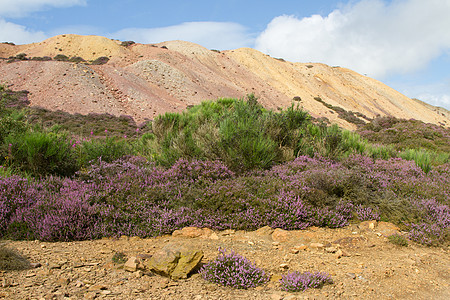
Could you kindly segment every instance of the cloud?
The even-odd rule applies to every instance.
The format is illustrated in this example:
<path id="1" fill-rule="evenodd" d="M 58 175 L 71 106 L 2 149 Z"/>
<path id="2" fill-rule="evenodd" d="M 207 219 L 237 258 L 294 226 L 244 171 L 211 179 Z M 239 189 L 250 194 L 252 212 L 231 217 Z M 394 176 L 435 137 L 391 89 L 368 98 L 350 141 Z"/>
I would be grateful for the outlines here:
<path id="1" fill-rule="evenodd" d="M 380 0 L 363 0 L 356 3 L 354 2 L 335 10 L 325 17 L 315 15 L 302 19 L 285 15 L 274 18 L 263 32 L 256 39 L 255 48 L 268 54 L 294 61 L 309 62 L 320 62 L 347 67 L 375 78 L 381 78 L 391 74 L 404 74 L 422 69 L 432 60 L 444 54 L 448 55 L 450 48 L 450 1 L 434 0 L 394 0 L 388 4 Z"/>
<path id="2" fill-rule="evenodd" d="M 408 86 L 406 85 L 399 86 L 399 90 L 403 93 L 409 97 L 418 99 L 435 106 L 439 106 L 450 110 L 450 77 L 439 82 L 431 84 L 426 85 L 422 85 L 418 84 L 413 86 L 411 85 Z"/>
<path id="3" fill-rule="evenodd" d="M 8 22 L 0 18 L 0 42 L 13 42 L 17 44 L 25 44 L 44 40 L 47 36 L 43 32 L 39 31 L 35 32 L 27 30 L 24 26 Z"/>
<path id="4" fill-rule="evenodd" d="M 246 27 L 236 23 L 228 22 L 188 22 L 177 25 L 158 28 L 126 28 L 111 35 L 115 38 L 125 40 L 132 40 L 141 43 L 155 43 L 173 40 L 182 40 L 196 43 L 208 48 L 221 49 L 231 49 L 253 45 L 254 40 L 248 32 Z"/>
<path id="5" fill-rule="evenodd" d="M 86 5 L 86 0 L 0 0 L 0 17 L 6 17 L 17 18 L 25 16 L 31 12 L 35 11 L 39 11 L 45 9 L 49 7 L 68 7 L 78 5 Z"/>

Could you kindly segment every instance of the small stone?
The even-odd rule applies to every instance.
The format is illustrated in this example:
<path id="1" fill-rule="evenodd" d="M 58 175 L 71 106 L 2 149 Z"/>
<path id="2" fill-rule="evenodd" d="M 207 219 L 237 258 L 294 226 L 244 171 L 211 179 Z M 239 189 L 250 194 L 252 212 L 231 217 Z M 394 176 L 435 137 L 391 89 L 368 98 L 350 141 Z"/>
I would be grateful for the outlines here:
<path id="1" fill-rule="evenodd" d="M 335 254 L 335 255 L 337 258 L 341 258 L 343 255 L 343 251 L 340 249 L 336 251 Z"/>
<path id="2" fill-rule="evenodd" d="M 329 247 L 325 248 L 325 251 L 329 253 L 335 253 L 339 250 L 337 248 L 333 247 Z"/>
<path id="3" fill-rule="evenodd" d="M 95 299 L 97 296 L 98 295 L 94 292 L 89 292 L 84 295 L 84 299 Z"/>
<path id="4" fill-rule="evenodd" d="M 235 230 L 231 229 L 226 229 L 228 230 L 225 230 L 219 233 L 222 236 L 227 236 L 235 234 Z M 197 295 L 200 296 L 202 295 Z"/>
<path id="5" fill-rule="evenodd" d="M 142 270 L 139 270 L 133 273 L 136 278 L 139 278 L 143 276 L 144 274 Z"/>
<path id="6" fill-rule="evenodd" d="M 42 266 L 40 263 L 30 263 L 30 266 L 33 268 L 38 268 Z"/>
<path id="7" fill-rule="evenodd" d="M 250 245 L 254 245 L 254 242 L 250 241 L 248 241 L 249 246 Z"/>
<path id="8" fill-rule="evenodd" d="M 107 287 L 105 285 L 101 284 L 96 284 L 91 286 L 87 289 L 90 291 L 94 291 L 107 290 Z"/>
<path id="9" fill-rule="evenodd" d="M 324 247 L 324 245 L 320 243 L 311 243 L 310 246 L 311 248 L 315 248 L 320 249 Z"/>
<path id="10" fill-rule="evenodd" d="M 298 250 L 300 251 L 305 250 L 307 250 L 308 247 L 307 246 L 302 244 L 303 245 L 296 246 L 293 248 Z"/>
<path id="11" fill-rule="evenodd" d="M 130 272 L 136 272 L 138 268 L 140 261 L 138 258 L 134 257 L 130 257 L 124 265 L 124 270 Z"/>
<path id="12" fill-rule="evenodd" d="M 352 273 L 347 273 L 346 276 L 352 279 L 356 279 L 356 274 Z"/>
<path id="13" fill-rule="evenodd" d="M 277 242 L 272 242 L 272 245 L 275 246 L 275 247 L 280 245 L 280 242 L 276 241 Z"/>
<path id="14" fill-rule="evenodd" d="M 84 286 L 85 284 L 84 283 L 80 281 L 76 281 L 75 286 L 79 288 Z"/>
<path id="15" fill-rule="evenodd" d="M 64 277 L 60 277 L 56 282 L 58 285 L 63 286 L 68 285 L 69 283 L 69 279 Z"/>
<path id="16" fill-rule="evenodd" d="M 108 295 L 112 293 L 110 290 L 103 290 L 99 293 L 102 295 Z"/>
<path id="17" fill-rule="evenodd" d="M 103 254 L 109 254 L 113 252 L 111 249 L 104 248 L 100 250 L 100 253 Z"/>
<path id="18" fill-rule="evenodd" d="M 288 269 L 289 267 L 289 265 L 285 263 L 281 264 L 280 263 L 280 268 L 284 269 Z"/>
<path id="19" fill-rule="evenodd" d="M 32 272 L 30 272 L 24 275 L 26 276 L 24 277 L 28 278 L 36 276 L 36 273 Z"/>
<path id="20" fill-rule="evenodd" d="M 214 231 L 209 237 L 209 239 L 214 240 L 218 240 L 219 238 L 219 237 Z"/>
<path id="21" fill-rule="evenodd" d="M 290 252 L 293 254 L 298 254 L 300 250 L 293 248 L 289 250 L 291 251 Z"/>

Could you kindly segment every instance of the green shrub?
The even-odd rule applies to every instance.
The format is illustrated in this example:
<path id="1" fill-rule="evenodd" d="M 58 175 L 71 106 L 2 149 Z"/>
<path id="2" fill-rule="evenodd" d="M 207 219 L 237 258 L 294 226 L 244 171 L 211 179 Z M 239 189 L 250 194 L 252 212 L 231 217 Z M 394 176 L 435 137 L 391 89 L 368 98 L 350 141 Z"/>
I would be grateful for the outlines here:
<path id="1" fill-rule="evenodd" d="M 91 62 L 92 65 L 101 65 L 106 64 L 109 60 L 109 58 L 105 56 L 101 56 L 103 57 L 100 57 Z"/>
<path id="2" fill-rule="evenodd" d="M 124 139 L 119 138 L 115 137 L 108 137 L 104 139 L 94 139 L 81 142 L 81 144 L 77 145 L 74 150 L 76 154 L 79 167 L 86 166 L 90 164 L 90 162 L 95 162 L 100 159 L 102 161 L 107 162 L 111 162 L 120 158 L 124 156 L 132 153 L 132 149 L 130 144 Z"/>
<path id="3" fill-rule="evenodd" d="M 10 135 L 5 138 L 4 145 L 8 145 L 10 153 L 9 161 L 13 167 L 23 172 L 25 172 L 37 177 L 51 175 L 70 176 L 74 174 L 77 169 L 75 160 L 72 154 L 72 146 L 66 135 L 52 132 L 46 132 L 34 129 L 20 134 Z"/>
<path id="4" fill-rule="evenodd" d="M 56 55 L 53 59 L 57 61 L 68 61 L 69 59 L 69 57 L 68 56 L 61 54 L 57 54 L 59 55 Z"/>

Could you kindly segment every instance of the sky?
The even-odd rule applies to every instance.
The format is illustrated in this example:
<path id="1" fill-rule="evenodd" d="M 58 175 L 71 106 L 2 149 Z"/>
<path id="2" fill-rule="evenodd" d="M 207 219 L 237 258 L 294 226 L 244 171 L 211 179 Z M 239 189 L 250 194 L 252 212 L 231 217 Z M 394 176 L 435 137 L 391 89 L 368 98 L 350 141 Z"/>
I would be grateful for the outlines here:
<path id="1" fill-rule="evenodd" d="M 334 66 L 346 67 L 378 80 L 412 98 L 417 98 L 430 104 L 450 109 L 450 0 L 232 0 L 107 0 L 0 0 L 0 42 L 11 42 L 18 44 L 37 42 L 59 34 L 99 35 L 121 40 L 131 40 L 141 43 L 156 43 L 176 39 L 194 42 L 211 49 L 226 50 L 249 46 L 272 56 L 295 62 L 319 62 Z"/>

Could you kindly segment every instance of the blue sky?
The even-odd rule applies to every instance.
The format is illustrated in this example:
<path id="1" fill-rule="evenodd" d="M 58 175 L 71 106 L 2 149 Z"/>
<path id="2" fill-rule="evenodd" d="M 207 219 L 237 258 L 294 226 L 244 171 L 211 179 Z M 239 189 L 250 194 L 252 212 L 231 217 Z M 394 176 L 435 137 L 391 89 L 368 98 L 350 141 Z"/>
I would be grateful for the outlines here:
<path id="1" fill-rule="evenodd" d="M 176 39 L 191 41 L 212 49 L 231 49 L 241 47 L 251 47 L 275 57 L 281 57 L 291 61 L 306 62 L 321 62 L 334 66 L 346 67 L 379 80 L 409 96 L 450 109 L 450 0 L 318 0 L 314 1 L 292 0 L 265 1 L 243 0 L 182 0 L 171 1 L 111 0 L 107 1 L 93 0 L 0 0 L 0 41 L 9 41 L 18 44 L 34 42 L 59 34 L 69 33 L 101 35 L 122 40 L 132 40 L 143 43 L 154 43 Z"/>

